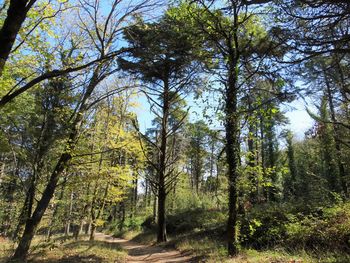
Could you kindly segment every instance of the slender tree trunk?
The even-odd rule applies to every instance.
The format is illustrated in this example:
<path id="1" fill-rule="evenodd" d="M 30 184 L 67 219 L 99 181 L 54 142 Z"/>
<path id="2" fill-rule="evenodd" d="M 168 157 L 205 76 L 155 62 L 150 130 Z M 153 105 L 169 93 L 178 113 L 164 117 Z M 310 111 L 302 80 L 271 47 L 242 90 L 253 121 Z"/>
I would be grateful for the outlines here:
<path id="1" fill-rule="evenodd" d="M 85 204 L 85 205 L 81 214 L 80 215 L 80 229 L 77 235 L 77 238 L 80 234 L 81 236 L 84 232 L 85 219 L 88 209 L 88 204 Z M 90 190 L 90 181 L 87 186 L 86 192 L 86 196 L 89 196 Z M 86 228 L 87 230 L 87 227 Z M 86 230 L 85 231 L 86 233 Z"/>
<path id="2" fill-rule="evenodd" d="M 59 175 L 64 171 L 66 165 L 71 158 L 71 156 L 68 152 L 61 155 L 61 156 L 49 180 L 48 184 L 43 193 L 42 197 L 39 201 L 35 210 L 32 216 L 26 220 L 26 223 L 23 235 L 19 242 L 18 246 L 12 259 L 15 260 L 19 260 L 26 261 L 27 254 L 32 240 L 34 236 L 35 232 L 48 205 L 50 201 L 53 196 L 55 189 L 59 179 Z"/>
<path id="3" fill-rule="evenodd" d="M 149 191 L 148 186 L 149 188 L 148 184 L 148 180 L 146 178 L 145 181 L 145 188 L 144 203 L 145 208 L 146 210 L 148 206 L 148 202 L 149 194 L 150 194 Z"/>
<path id="4" fill-rule="evenodd" d="M 89 240 L 92 241 L 93 241 L 95 236 L 96 226 L 95 221 L 92 221 L 91 225 L 90 232 Z"/>
<path id="5" fill-rule="evenodd" d="M 215 195 L 217 203 L 217 205 L 218 209 L 220 205 L 219 198 L 218 194 L 219 194 L 220 177 L 221 172 L 220 167 L 219 159 L 218 158 L 216 165 L 216 180 L 215 191 Z"/>
<path id="6" fill-rule="evenodd" d="M 134 201 L 133 205 L 134 213 L 135 214 L 137 209 L 138 195 L 138 177 L 135 178 L 133 193 L 134 197 L 133 196 Z"/>
<path id="7" fill-rule="evenodd" d="M 255 161 L 258 166 L 260 161 L 259 146 L 259 130 L 257 127 L 255 130 L 255 139 L 256 137 L 255 146 L 256 151 L 255 154 Z M 256 199 L 258 203 L 261 201 L 261 193 L 260 181 L 258 177 L 256 180 Z"/>
<path id="8" fill-rule="evenodd" d="M 91 207 L 90 211 L 91 221 L 90 234 L 89 239 L 90 241 L 94 240 L 94 236 L 96 227 L 96 217 L 95 204 L 97 196 L 98 182 L 96 181 L 94 189 L 93 198 L 91 202 Z M 101 164 L 101 158 L 100 160 L 100 166 Z M 100 170 L 100 167 L 99 168 Z"/>
<path id="9" fill-rule="evenodd" d="M 97 227 L 96 221 L 97 223 L 97 221 L 103 213 L 104 212 L 104 208 L 105 206 L 108 193 L 109 186 L 109 182 L 107 182 L 102 199 L 102 204 L 98 209 L 96 216 L 95 214 L 95 210 L 94 213 L 92 215 L 93 217 L 91 230 L 90 235 L 90 241 L 93 240 L 94 240 L 95 231 Z"/>
<path id="10" fill-rule="evenodd" d="M 172 192 L 173 190 L 172 194 L 171 209 L 172 213 L 175 209 L 175 205 L 176 195 L 176 183 L 175 181 L 172 187 Z"/>
<path id="11" fill-rule="evenodd" d="M 0 186 L 2 182 L 5 174 L 5 162 L 0 162 Z"/>
<path id="12" fill-rule="evenodd" d="M 270 120 L 268 124 L 267 125 L 267 133 L 266 131 L 267 142 L 268 162 L 268 166 L 271 170 L 270 178 L 271 180 L 271 185 L 268 189 L 268 199 L 271 201 L 276 201 L 276 189 L 277 175 L 275 169 L 275 156 L 274 137 L 274 133 L 273 129 L 274 123 Z"/>
<path id="13" fill-rule="evenodd" d="M 33 209 L 35 195 L 36 183 L 37 171 L 35 168 L 33 172 L 30 176 L 29 179 L 29 187 L 26 193 L 26 198 L 21 212 L 16 230 L 14 234 L 14 238 L 17 238 L 18 234 L 22 231 L 27 219 L 31 217 Z"/>
<path id="14" fill-rule="evenodd" d="M 261 146 L 260 144 L 261 160 L 262 172 L 263 176 L 263 180 L 267 179 L 266 178 L 266 161 L 265 154 L 266 152 L 264 140 L 265 138 L 264 127 L 264 123 L 263 118 L 261 115 L 259 119 L 260 121 L 260 138 Z M 263 201 L 268 201 L 268 193 L 265 188 L 262 187 L 262 193 L 261 193 Z"/>
<path id="15" fill-rule="evenodd" d="M 228 179 L 229 201 L 229 208 L 227 226 L 228 253 L 231 257 L 237 255 L 239 250 L 237 217 L 238 211 L 238 196 L 237 181 L 238 175 L 239 153 L 239 149 L 240 145 L 239 140 L 239 117 L 237 111 L 237 97 L 238 89 L 237 91 L 238 69 L 238 55 L 236 49 L 229 57 L 229 74 L 226 92 L 226 108 L 225 106 L 226 120 L 225 126 L 226 134 L 226 155 L 228 167 Z"/>
<path id="16" fill-rule="evenodd" d="M 47 239 L 47 241 L 50 241 L 52 234 L 52 230 L 55 225 L 57 218 L 58 210 L 59 212 L 60 203 L 63 199 L 65 187 L 67 179 L 67 177 L 65 177 L 63 182 L 62 185 L 60 193 L 58 199 L 58 201 L 54 208 L 54 212 L 53 212 L 50 224 L 48 228 Z"/>
<path id="17" fill-rule="evenodd" d="M 63 173 L 72 157 L 72 152 L 75 148 L 81 125 L 82 125 L 84 113 L 86 110 L 86 103 L 88 99 L 91 95 L 95 87 L 96 87 L 100 80 L 98 77 L 99 73 L 99 67 L 97 67 L 87 88 L 83 98 L 79 109 L 74 120 L 72 127 L 67 143 L 67 147 L 60 157 L 52 173 L 44 190 L 41 198 L 38 203 L 36 208 L 33 213 L 31 217 L 27 219 L 23 235 L 22 236 L 12 258 L 12 260 L 24 261 L 25 262 L 31 242 L 35 234 L 35 232 L 54 194 L 57 184 L 62 173 Z"/>
<path id="18" fill-rule="evenodd" d="M 254 123 L 251 122 L 253 121 L 248 121 L 248 161 L 248 167 L 250 168 L 249 175 L 249 180 L 251 184 L 251 185 L 256 187 L 257 181 L 256 183 L 257 179 L 256 173 L 254 169 L 255 165 L 255 155 L 254 142 L 255 128 Z M 252 187 L 250 194 L 250 201 L 254 204 L 257 200 L 257 191 Z M 250 97 L 248 97 L 248 113 L 253 115 L 252 104 Z"/>
<path id="19" fill-rule="evenodd" d="M 345 166 L 344 163 L 342 159 L 342 151 L 340 143 L 339 128 L 337 122 L 336 116 L 331 87 L 328 79 L 326 71 L 324 69 L 324 76 L 326 84 L 328 102 L 330 110 L 332 123 L 333 123 L 333 131 L 335 146 L 337 154 L 337 163 L 339 171 L 339 174 L 343 192 L 345 196 L 345 197 L 349 197 L 347 178 L 345 170 Z"/>
<path id="20" fill-rule="evenodd" d="M 158 227 L 157 242 L 167 242 L 166 227 L 166 219 L 165 215 L 166 195 L 167 195 L 165 187 L 166 167 L 167 145 L 168 118 L 169 116 L 169 85 L 168 80 L 164 80 L 164 85 L 163 100 L 162 119 L 161 136 L 160 155 L 158 177 Z"/>
<path id="21" fill-rule="evenodd" d="M 157 215 L 158 199 L 156 194 L 154 194 L 153 207 L 153 221 L 156 222 L 157 222 L 158 215 Z"/>
<path id="22" fill-rule="evenodd" d="M 65 228 L 65 236 L 69 236 L 70 232 L 71 224 L 71 220 L 73 209 L 73 201 L 74 195 L 73 190 L 70 195 L 70 200 L 69 209 L 67 217 L 67 220 Z"/>
<path id="23" fill-rule="evenodd" d="M 122 231 L 124 229 L 125 221 L 125 204 L 123 201 L 120 203 L 119 212 L 119 218 L 120 222 L 119 227 L 119 231 Z"/>

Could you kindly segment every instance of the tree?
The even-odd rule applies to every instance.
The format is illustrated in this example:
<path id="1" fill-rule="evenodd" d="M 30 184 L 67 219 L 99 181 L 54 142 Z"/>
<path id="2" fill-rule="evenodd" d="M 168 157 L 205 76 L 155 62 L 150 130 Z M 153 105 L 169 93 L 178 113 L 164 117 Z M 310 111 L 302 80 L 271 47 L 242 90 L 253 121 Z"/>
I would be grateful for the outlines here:
<path id="1" fill-rule="evenodd" d="M 231 1 L 227 6 L 213 5 L 213 1 L 197 1 L 196 4 L 192 4 L 188 9 L 191 19 L 196 27 L 206 40 L 207 46 L 215 50 L 215 57 L 219 62 L 215 72 L 218 76 L 218 78 L 223 87 L 222 91 L 224 103 L 223 109 L 224 115 L 224 121 L 226 136 L 226 143 L 225 147 L 228 169 L 227 173 L 228 177 L 229 205 L 227 228 L 228 251 L 229 255 L 233 256 L 237 254 L 239 250 L 238 233 L 238 191 L 237 186 L 239 162 L 240 158 L 240 118 L 239 109 L 241 88 L 242 88 L 241 62 L 243 58 L 248 58 L 252 59 L 255 55 L 268 54 L 270 49 L 275 45 L 269 38 L 264 29 L 260 26 L 258 17 L 248 11 L 247 5 L 255 4 L 244 1 Z M 257 58 L 257 66 L 252 72 L 252 76 L 260 68 L 259 63 L 264 60 Z"/>
<path id="2" fill-rule="evenodd" d="M 159 22 L 138 24 L 130 26 L 124 33 L 126 39 L 132 49 L 128 60 L 124 59 L 119 60 L 120 66 L 125 70 L 134 74 L 138 74 L 145 85 L 145 89 L 144 93 L 152 104 L 151 109 L 156 116 L 159 126 L 159 132 L 156 136 L 156 141 L 153 141 L 146 136 L 143 137 L 156 155 L 155 159 L 148 158 L 149 162 L 155 170 L 157 177 L 155 181 L 151 181 L 156 189 L 158 200 L 158 227 L 157 242 L 163 242 L 167 240 L 166 230 L 165 205 L 166 197 L 173 185 L 179 173 L 175 168 L 177 162 L 179 157 L 175 150 L 176 139 L 171 139 L 179 130 L 183 124 L 187 114 L 182 114 L 179 118 L 171 120 L 171 116 L 174 116 L 180 108 L 175 106 L 182 100 L 181 96 L 188 91 L 193 81 L 195 69 L 193 61 L 196 54 L 193 51 L 193 44 L 189 35 L 181 31 L 180 25 L 175 23 L 169 15 L 165 14 Z"/>
<path id="3" fill-rule="evenodd" d="M 110 204 L 114 204 L 122 201 L 125 195 L 131 186 L 139 168 L 143 168 L 143 157 L 139 142 L 137 133 L 132 125 L 134 117 L 129 108 L 131 107 L 130 98 L 133 94 L 129 92 L 108 99 L 106 103 L 99 104 L 90 127 L 86 133 L 87 135 L 80 151 L 74 158 L 74 162 L 79 164 L 75 169 L 83 173 L 82 183 L 90 186 L 91 190 L 87 195 L 87 205 L 89 208 L 91 226 L 90 231 L 90 240 L 94 240 L 94 234 L 97 226 L 103 225 L 105 219 L 103 214 Z"/>
<path id="4" fill-rule="evenodd" d="M 94 66 L 92 72 L 88 73 L 89 79 L 82 88 L 81 96 L 71 120 L 69 131 L 66 142 L 65 148 L 58 159 L 56 164 L 52 171 L 47 183 L 37 204 L 30 218 L 26 220 L 25 228 L 12 260 L 25 260 L 28 252 L 31 241 L 40 222 L 52 198 L 61 176 L 72 158 L 80 133 L 81 128 L 84 122 L 84 117 L 87 111 L 91 106 L 89 101 L 96 87 L 105 79 L 117 70 L 109 60 Z M 145 7 L 147 2 L 143 2 L 131 7 L 123 14 L 120 1 L 114 1 L 110 9 L 109 14 L 106 19 L 101 21 L 93 20 L 91 25 L 85 24 L 86 20 L 81 19 L 82 27 L 90 37 L 91 44 L 95 46 L 95 51 L 100 59 L 114 51 L 121 56 L 124 50 L 112 50 L 118 39 L 118 33 L 122 30 L 121 25 L 134 13 L 141 10 Z M 82 5 L 81 8 L 87 13 L 100 11 L 98 1 L 90 5 Z M 92 31 L 101 33 L 102 37 L 94 38 L 94 34 L 91 34 Z M 105 26 L 102 28 L 98 26 L 100 22 Z"/>
<path id="5" fill-rule="evenodd" d="M 16 39 L 17 34 L 18 34 L 21 27 L 27 16 L 28 11 L 32 8 L 36 1 L 37 0 L 20 0 L 22 1 L 11 0 L 7 12 L 7 16 L 0 30 L 0 77 L 1 77 L 3 69 L 11 51 Z M 4 2 L 4 5 L 8 3 Z"/>
<path id="6" fill-rule="evenodd" d="M 315 1 L 303 0 L 299 1 L 291 0 L 286 1 L 278 1 L 276 7 L 276 14 L 279 18 L 280 26 L 275 32 L 277 36 L 284 40 L 288 39 L 290 41 L 284 41 L 284 45 L 291 51 L 292 57 L 292 61 L 298 62 L 320 55 L 332 53 L 337 54 L 348 54 L 350 50 L 349 47 L 349 34 L 345 28 L 345 25 L 349 18 L 350 10 L 348 1 L 337 1 L 319 0 Z"/>
<path id="7" fill-rule="evenodd" d="M 295 148 L 293 140 L 293 135 L 291 131 L 286 131 L 284 135 L 287 143 L 287 155 L 288 159 L 289 177 L 285 180 L 284 187 L 284 198 L 287 199 L 295 197 L 297 195 L 296 188 L 296 183 L 298 175 L 297 174 L 297 169 L 295 157 Z"/>
<path id="8" fill-rule="evenodd" d="M 189 159 L 189 168 L 191 176 L 192 187 L 196 191 L 197 195 L 200 193 L 200 188 L 202 183 L 204 179 L 205 169 L 207 165 L 206 163 L 206 159 L 208 155 L 207 146 L 208 137 L 209 129 L 207 125 L 206 125 L 204 121 L 196 121 L 198 122 L 188 124 L 188 128 L 189 138 L 190 138 L 188 152 L 187 154 Z M 211 177 L 213 168 L 210 168 L 211 173 Z"/>

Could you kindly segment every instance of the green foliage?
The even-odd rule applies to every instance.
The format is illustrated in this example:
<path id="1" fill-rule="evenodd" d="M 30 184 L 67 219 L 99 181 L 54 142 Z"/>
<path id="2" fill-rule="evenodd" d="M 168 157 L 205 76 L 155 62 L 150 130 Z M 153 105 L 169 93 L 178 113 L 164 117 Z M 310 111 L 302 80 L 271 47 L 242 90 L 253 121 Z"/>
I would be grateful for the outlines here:
<path id="1" fill-rule="evenodd" d="M 273 206 L 262 206 L 258 208 L 255 208 L 248 212 L 242 219 L 241 226 L 241 230 L 240 237 L 242 242 L 245 246 L 252 247 L 256 249 L 260 249 L 264 248 L 273 247 L 284 242 L 282 241 L 286 238 L 287 232 L 285 224 L 288 222 L 288 214 L 283 210 L 279 207 Z"/>
<path id="2" fill-rule="evenodd" d="M 286 224 L 287 236 L 286 243 L 288 247 L 295 248 L 304 249 L 336 251 L 350 252 L 350 202 L 330 208 L 322 208 L 317 211 L 317 214 L 311 214 L 301 219 L 299 218 L 295 218 L 288 224 Z"/>
<path id="3" fill-rule="evenodd" d="M 168 216 L 167 230 L 169 234 L 182 234 L 188 232 L 206 230 L 220 227 L 225 220 L 226 216 L 222 211 L 211 209 L 213 210 L 208 210 L 200 208 L 196 208 L 198 209 L 187 210 Z"/>
<path id="4" fill-rule="evenodd" d="M 257 249 L 277 247 L 276 246 L 291 250 L 326 251 L 339 251 L 348 252 L 350 248 L 349 238 L 350 228 L 350 222 L 349 203 L 345 203 L 330 208 L 314 207 L 309 207 L 300 205 L 293 205 L 289 204 L 277 206 L 262 206 L 254 208 L 246 213 L 241 222 L 241 232 L 240 236 L 243 245 Z"/>

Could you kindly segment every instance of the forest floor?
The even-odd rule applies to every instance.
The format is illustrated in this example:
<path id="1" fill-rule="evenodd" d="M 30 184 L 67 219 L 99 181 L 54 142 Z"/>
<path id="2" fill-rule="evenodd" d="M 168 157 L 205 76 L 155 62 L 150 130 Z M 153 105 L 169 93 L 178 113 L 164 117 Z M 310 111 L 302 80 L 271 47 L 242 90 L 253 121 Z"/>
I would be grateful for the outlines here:
<path id="1" fill-rule="evenodd" d="M 154 263 L 177 262 L 179 263 L 190 262 L 201 262 L 197 259 L 193 258 L 190 254 L 182 253 L 175 249 L 156 245 L 151 245 L 143 244 L 125 239 L 119 238 L 115 238 L 111 235 L 107 235 L 102 233 L 96 233 L 94 241 L 88 241 L 86 236 L 78 240 L 66 239 L 62 237 L 54 238 L 56 239 L 47 243 L 42 237 L 37 237 L 33 242 L 28 262 L 33 263 L 83 263 L 87 262 L 98 263 L 139 263 L 137 262 Z M 0 263 L 7 262 L 14 249 L 14 244 L 5 239 L 0 239 Z"/>
<path id="2" fill-rule="evenodd" d="M 170 249 L 164 248 L 160 246 L 149 245 L 145 245 L 128 240 L 119 238 L 114 238 L 113 236 L 100 233 L 96 233 L 95 240 L 118 244 L 121 248 L 127 251 L 128 255 L 125 262 L 136 263 L 140 262 L 153 263 L 178 262 L 198 262 L 190 255 L 182 253 L 174 249 Z"/>

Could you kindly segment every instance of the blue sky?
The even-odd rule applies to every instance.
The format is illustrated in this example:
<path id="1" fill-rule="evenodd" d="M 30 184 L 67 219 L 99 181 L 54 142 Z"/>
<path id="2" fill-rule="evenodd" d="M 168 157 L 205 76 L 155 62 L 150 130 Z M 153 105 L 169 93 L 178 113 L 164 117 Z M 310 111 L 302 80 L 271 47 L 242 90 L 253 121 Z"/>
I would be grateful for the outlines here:
<path id="1" fill-rule="evenodd" d="M 284 127 L 289 129 L 293 131 L 296 140 L 302 140 L 306 131 L 312 127 L 313 123 L 312 119 L 306 111 L 306 107 L 308 107 L 314 111 L 314 107 L 307 105 L 301 98 L 290 103 L 283 106 L 282 109 L 287 112 L 285 114 L 288 119 L 289 119 L 290 123 Z M 146 98 L 142 95 L 139 95 L 137 101 L 139 105 L 135 110 L 138 117 L 140 128 L 143 132 L 148 128 L 152 127 L 151 121 L 154 118 L 149 109 L 149 105 Z M 187 96 L 187 102 L 190 107 L 190 120 L 193 121 L 197 119 L 203 119 L 202 114 L 203 109 L 206 105 L 200 103 L 195 101 L 192 96 Z M 219 127 L 213 127 L 216 128 L 221 128 Z M 211 99 L 214 100 L 214 98 Z"/>
<path id="2" fill-rule="evenodd" d="M 300 99 L 291 103 L 290 106 L 294 108 L 294 109 L 287 111 L 286 114 L 290 121 L 290 124 L 286 126 L 291 130 L 292 130 L 294 134 L 296 139 L 300 140 L 303 139 L 305 131 L 306 131 L 313 126 L 314 121 L 313 120 L 309 115 L 306 110 L 306 106 L 304 101 Z M 313 110 L 314 108 L 309 105 L 307 107 Z"/>

